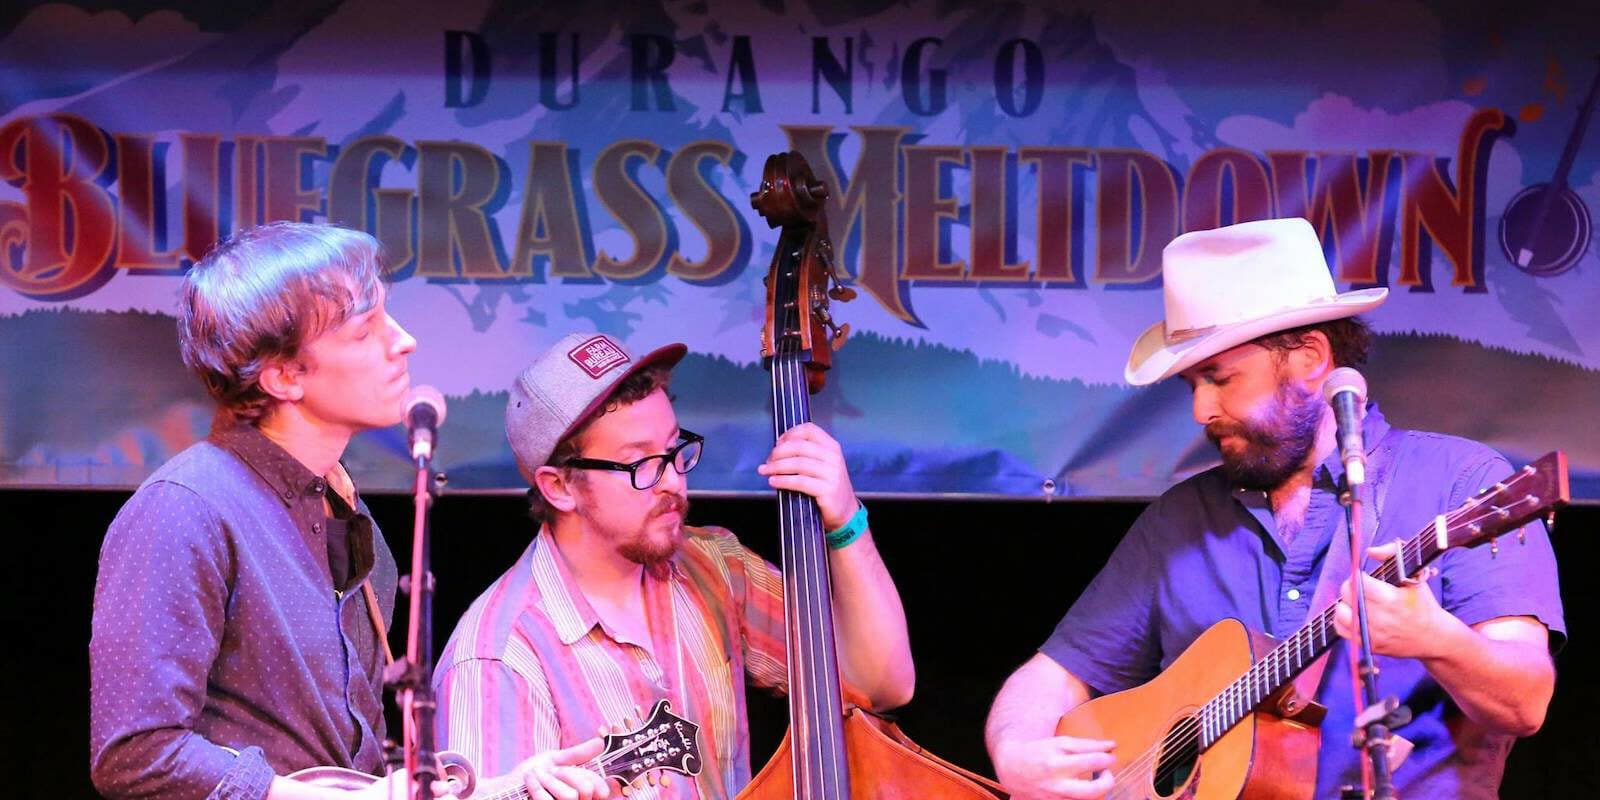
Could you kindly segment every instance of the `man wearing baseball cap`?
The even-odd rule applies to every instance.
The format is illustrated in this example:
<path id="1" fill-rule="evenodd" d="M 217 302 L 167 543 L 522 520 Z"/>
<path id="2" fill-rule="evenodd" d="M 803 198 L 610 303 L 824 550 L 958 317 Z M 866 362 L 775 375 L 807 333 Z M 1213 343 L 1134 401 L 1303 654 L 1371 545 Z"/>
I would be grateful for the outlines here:
<path id="1" fill-rule="evenodd" d="M 1137 338 L 1125 374 L 1138 387 L 1178 375 L 1192 388 L 1194 417 L 1220 452 L 1222 464 L 1175 485 L 1147 508 L 1035 656 L 1010 676 L 993 705 L 985 732 L 1000 780 L 1019 796 L 1053 798 L 1101 797 L 1116 784 L 1114 762 L 1139 755 L 1116 751 L 1117 743 L 1054 735 L 1059 717 L 1091 696 L 1130 689 L 1151 680 L 1212 624 L 1230 617 L 1281 639 L 1337 600 L 1335 624 L 1341 636 L 1352 636 L 1348 545 L 1336 488 L 1344 472 L 1335 447 L 1335 422 L 1320 392 L 1333 369 L 1365 363 L 1371 333 L 1356 316 L 1384 302 L 1387 288 L 1336 293 L 1317 233 L 1301 218 L 1250 222 L 1178 236 L 1162 253 L 1166 319 Z M 1554 688 L 1552 653 L 1565 639 L 1553 554 L 1541 523 L 1523 528 L 1525 545 L 1447 551 L 1432 578 L 1401 587 L 1364 578 L 1372 638 L 1384 695 L 1397 695 L 1415 717 L 1399 730 L 1416 748 L 1393 774 L 1401 797 L 1495 797 L 1510 743 L 1539 729 Z M 1371 403 L 1362 423 L 1367 463 L 1368 542 L 1405 538 L 1512 472 L 1506 460 L 1484 445 L 1453 437 L 1391 428 Z M 1339 797 L 1340 786 L 1361 785 L 1360 753 L 1350 745 L 1356 709 L 1349 680 L 1352 646 L 1340 642 L 1330 650 L 1315 700 L 1328 708 L 1316 765 L 1315 798 Z M 1370 556 L 1392 556 L 1391 545 L 1369 550 Z"/>
<path id="2" fill-rule="evenodd" d="M 724 529 L 685 526 L 687 476 L 701 457 L 702 437 L 680 427 L 667 392 L 671 369 L 687 352 L 679 343 L 637 357 L 605 334 L 572 334 L 559 341 L 516 378 L 508 402 L 505 428 L 540 528 L 522 557 L 475 602 L 461 620 L 438 663 L 439 737 L 489 773 L 501 772 L 537 752 L 574 745 L 602 730 L 628 729 L 658 699 L 670 699 L 675 713 L 699 725 L 703 766 L 697 778 L 642 787 L 643 797 L 730 798 L 751 780 L 744 683 L 781 692 L 787 681 L 782 575 Z M 808 423 L 784 433 L 759 471 L 775 487 L 814 496 L 828 537 L 839 662 L 844 679 L 879 709 L 901 706 L 912 697 L 914 674 L 902 604 L 866 527 L 865 509 L 855 497 L 839 445 L 818 427 Z M 576 767 L 552 767 L 579 798 L 606 796 L 607 788 L 596 776 Z"/>

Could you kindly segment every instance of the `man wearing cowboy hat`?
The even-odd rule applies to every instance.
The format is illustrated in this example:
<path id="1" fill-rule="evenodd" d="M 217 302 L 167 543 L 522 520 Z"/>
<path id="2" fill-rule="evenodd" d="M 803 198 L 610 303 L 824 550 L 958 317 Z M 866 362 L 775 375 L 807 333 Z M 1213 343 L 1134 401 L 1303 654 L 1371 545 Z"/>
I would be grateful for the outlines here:
<path id="1" fill-rule="evenodd" d="M 602 334 L 570 334 L 522 371 L 512 386 L 506 414 L 506 431 L 540 528 L 523 557 L 467 610 L 439 661 L 439 738 L 491 773 L 521 762 L 533 753 L 581 742 L 603 727 L 626 728 L 658 699 L 670 699 L 674 712 L 698 724 L 703 768 L 695 779 L 642 788 L 642 797 L 730 798 L 751 780 L 744 685 L 781 690 L 787 681 L 782 574 L 723 529 L 686 526 L 687 473 L 698 463 L 704 439 L 680 427 L 667 391 L 671 368 L 687 353 L 683 344 L 668 345 L 636 359 L 618 342 Z M 836 441 L 809 422 L 784 433 L 759 471 L 773 487 L 813 496 L 827 537 L 840 672 L 877 709 L 893 708 L 910 701 L 914 675 L 902 603 L 873 542 Z M 603 797 L 607 788 L 597 778 L 571 766 L 552 768 L 574 791 L 561 797 Z"/>
<path id="2" fill-rule="evenodd" d="M 1333 369 L 1364 363 L 1371 334 L 1356 316 L 1384 302 L 1384 287 L 1336 294 L 1317 234 L 1303 218 L 1251 222 L 1178 236 L 1162 254 L 1166 319 L 1138 337 L 1125 376 L 1136 387 L 1178 375 L 1192 388 L 1194 417 L 1221 454 L 1222 464 L 1173 486 L 1145 510 L 1042 648 L 1007 680 L 992 708 L 986 738 L 1000 779 L 1020 797 L 1097 798 L 1111 789 L 1114 742 L 1055 736 L 1058 718 L 1092 696 L 1133 688 L 1155 677 L 1210 625 L 1230 616 L 1281 639 L 1338 599 L 1335 624 L 1341 636 L 1352 636 L 1346 536 L 1336 488 L 1344 469 L 1335 451 L 1336 424 L 1320 392 Z M 1398 587 L 1365 577 L 1371 636 L 1381 672 L 1381 691 L 1408 705 L 1415 719 L 1398 730 L 1416 746 L 1393 776 L 1402 797 L 1495 797 L 1511 742 L 1539 730 L 1554 687 L 1551 654 L 1565 639 L 1553 554 L 1542 524 L 1524 527 L 1526 545 L 1446 551 L 1432 579 Z M 1453 437 L 1391 428 L 1373 403 L 1362 422 L 1369 469 L 1366 492 L 1380 542 L 1408 536 L 1512 471 L 1504 458 L 1480 444 Z M 1315 699 L 1328 708 L 1315 779 L 1317 798 L 1338 797 L 1340 786 L 1361 784 L 1359 753 L 1349 744 L 1356 710 L 1348 680 L 1323 680 Z M 1349 675 L 1350 647 L 1340 642 L 1329 652 L 1326 673 Z M 1392 545 L 1368 554 L 1391 555 Z"/>

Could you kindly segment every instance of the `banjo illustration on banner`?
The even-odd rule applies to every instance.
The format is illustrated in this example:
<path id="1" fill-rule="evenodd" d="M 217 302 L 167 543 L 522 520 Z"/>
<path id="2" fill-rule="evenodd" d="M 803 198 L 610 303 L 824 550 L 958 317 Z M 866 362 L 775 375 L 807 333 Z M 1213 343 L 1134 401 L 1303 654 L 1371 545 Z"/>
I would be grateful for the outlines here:
<path id="1" fill-rule="evenodd" d="M 1580 146 L 1600 88 L 1600 72 L 1597 72 L 1567 141 L 1556 171 L 1550 182 L 1524 188 L 1513 197 L 1502 214 L 1499 229 L 1500 246 L 1508 259 L 1521 270 L 1536 277 L 1551 277 L 1569 271 L 1585 253 L 1592 237 L 1592 224 L 1589 211 L 1583 201 L 1568 185 L 1568 176 Z"/>

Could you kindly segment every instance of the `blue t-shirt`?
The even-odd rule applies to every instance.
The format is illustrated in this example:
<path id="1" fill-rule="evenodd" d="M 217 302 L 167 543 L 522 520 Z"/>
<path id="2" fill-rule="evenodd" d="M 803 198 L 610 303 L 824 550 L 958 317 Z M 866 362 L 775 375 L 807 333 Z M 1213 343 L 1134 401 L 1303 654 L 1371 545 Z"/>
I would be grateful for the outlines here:
<path id="1" fill-rule="evenodd" d="M 1336 455 L 1317 468 L 1302 531 L 1287 542 L 1277 532 L 1264 494 L 1232 488 L 1219 467 L 1199 474 L 1168 490 L 1141 514 L 1098 575 L 1063 618 L 1040 650 L 1097 692 L 1110 693 L 1139 686 L 1159 674 L 1211 625 L 1229 617 L 1282 640 L 1305 624 L 1329 542 L 1347 547 L 1343 515 L 1334 488 L 1343 471 Z M 1417 748 L 1393 775 L 1401 797 L 1497 797 L 1505 759 L 1514 738 L 1484 729 L 1466 717 L 1417 660 L 1379 657 L 1381 693 L 1396 696 L 1413 711 L 1413 721 L 1397 730 Z M 1552 652 L 1566 641 L 1554 556 L 1542 522 L 1524 527 L 1525 544 L 1510 535 L 1501 538 L 1497 556 L 1487 547 L 1448 550 L 1434 563 L 1441 571 L 1429 584 L 1442 607 L 1468 625 L 1504 616 L 1532 616 L 1549 628 Z M 1513 472 L 1507 461 L 1485 445 L 1446 435 L 1396 430 L 1386 446 L 1393 447 L 1374 543 L 1411 538 L 1432 520 Z M 1350 681 L 1349 648 L 1342 640 L 1333 645 L 1317 700 L 1328 708 L 1319 757 L 1316 798 L 1338 798 L 1340 786 L 1361 784 L 1359 753 L 1348 743 L 1355 713 Z M 1363 426 L 1370 453 L 1390 430 L 1374 404 Z"/>

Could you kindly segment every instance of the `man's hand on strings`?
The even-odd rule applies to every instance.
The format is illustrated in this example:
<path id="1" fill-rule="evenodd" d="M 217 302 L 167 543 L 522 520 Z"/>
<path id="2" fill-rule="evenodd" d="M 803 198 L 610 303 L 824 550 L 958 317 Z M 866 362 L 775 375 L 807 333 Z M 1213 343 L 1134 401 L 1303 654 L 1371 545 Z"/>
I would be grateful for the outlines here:
<path id="1" fill-rule="evenodd" d="M 1431 568 L 1425 568 L 1417 579 L 1396 587 L 1367 575 L 1362 576 L 1367 607 L 1369 632 L 1374 654 L 1405 658 L 1424 658 L 1434 654 L 1441 640 L 1437 632 L 1454 620 L 1440 605 L 1426 580 L 1434 574 Z M 1354 642 L 1357 634 L 1352 583 L 1347 578 L 1340 588 L 1340 601 L 1336 606 L 1334 618 L 1336 630 L 1341 637 Z M 1381 560 L 1393 558 L 1397 544 L 1390 543 L 1368 549 L 1368 557 Z"/>

